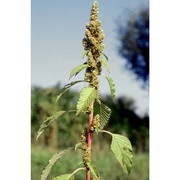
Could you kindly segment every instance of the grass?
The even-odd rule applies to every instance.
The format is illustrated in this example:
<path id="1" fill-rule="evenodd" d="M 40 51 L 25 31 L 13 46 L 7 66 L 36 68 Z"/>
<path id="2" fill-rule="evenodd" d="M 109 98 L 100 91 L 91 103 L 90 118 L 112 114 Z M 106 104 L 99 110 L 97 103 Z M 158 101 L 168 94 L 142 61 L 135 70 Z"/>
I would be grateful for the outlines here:
<path id="1" fill-rule="evenodd" d="M 115 180 L 148 180 L 149 178 L 149 155 L 147 154 L 135 154 L 134 157 L 134 161 L 132 171 L 130 175 L 127 175 L 123 173 L 121 168 L 119 164 L 110 150 L 109 147 L 104 147 L 102 152 L 100 148 L 94 148 L 97 150 L 93 152 L 93 154 L 92 161 L 97 168 L 100 174 L 101 180 L 110 180 L 108 179 Z M 43 169 L 48 163 L 48 161 L 56 151 L 52 150 L 49 150 L 45 148 L 32 146 L 31 155 L 31 180 L 40 180 L 40 176 Z M 76 169 L 78 164 L 83 161 L 82 160 L 82 154 L 81 150 L 76 151 L 78 152 L 69 152 L 62 157 L 59 162 L 57 162 L 53 168 L 51 173 L 48 178 L 48 180 L 52 179 L 52 178 L 61 174 L 70 173 L 71 173 Z M 75 179 L 80 180 L 85 180 L 85 171 L 80 171 L 76 174 Z"/>

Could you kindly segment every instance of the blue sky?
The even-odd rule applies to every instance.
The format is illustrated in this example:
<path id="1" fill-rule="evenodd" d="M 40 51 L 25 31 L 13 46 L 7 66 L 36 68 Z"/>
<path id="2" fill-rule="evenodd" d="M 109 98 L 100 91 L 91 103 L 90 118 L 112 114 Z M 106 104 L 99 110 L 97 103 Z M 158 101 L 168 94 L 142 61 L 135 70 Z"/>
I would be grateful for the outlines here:
<path id="1" fill-rule="evenodd" d="M 93 0 L 77 0 L 73 1 L 67 0 L 32 0 L 31 7 L 32 10 L 31 15 L 31 41 L 32 46 L 31 61 L 31 81 L 32 85 L 38 85 L 44 87 L 49 87 L 54 85 L 58 82 L 61 82 L 63 86 L 71 81 L 68 80 L 70 71 L 76 66 L 86 61 L 81 58 L 83 50 L 82 41 L 84 37 L 85 27 L 85 23 L 89 23 L 89 15 Z M 116 95 L 118 96 L 125 95 L 134 99 L 137 108 L 136 112 L 141 115 L 142 115 L 148 111 L 148 104 L 149 99 L 147 90 L 142 90 L 140 83 L 137 82 L 132 74 L 124 69 L 124 60 L 118 55 L 117 50 L 118 43 L 117 38 L 117 27 L 116 20 L 120 21 L 122 26 L 124 26 L 128 18 L 132 16 L 136 16 L 139 10 L 148 6 L 148 0 L 99 0 L 99 17 L 102 22 L 102 27 L 106 36 L 104 41 L 105 47 L 104 52 L 108 55 L 111 72 L 110 76 L 112 77 L 116 85 Z M 108 83 L 102 77 L 101 79 L 100 90 L 102 94 L 110 94 Z M 85 73 L 82 73 L 72 80 L 83 79 Z M 79 90 L 83 87 L 78 85 L 73 88 Z M 103 73 L 108 75 L 105 69 Z"/>

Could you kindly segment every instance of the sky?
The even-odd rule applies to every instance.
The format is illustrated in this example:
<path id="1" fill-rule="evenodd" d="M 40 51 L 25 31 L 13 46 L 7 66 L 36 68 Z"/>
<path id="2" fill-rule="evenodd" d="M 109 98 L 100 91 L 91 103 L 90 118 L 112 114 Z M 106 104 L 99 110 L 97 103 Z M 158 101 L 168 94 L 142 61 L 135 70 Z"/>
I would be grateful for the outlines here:
<path id="1" fill-rule="evenodd" d="M 53 86 L 59 82 L 64 86 L 64 85 L 69 83 L 69 73 L 77 65 L 84 63 L 85 59 L 82 59 L 82 54 L 84 50 L 82 44 L 82 40 L 85 36 L 85 24 L 89 22 L 90 11 L 93 0 L 77 0 L 73 1 L 67 0 L 31 0 L 31 82 L 32 86 L 37 85 L 35 86 L 49 87 Z M 135 76 L 124 68 L 124 64 L 125 62 L 123 58 L 119 56 L 117 48 L 119 43 L 117 39 L 117 21 L 122 23 L 120 24 L 124 27 L 129 17 L 138 15 L 139 10 L 149 5 L 148 0 L 99 0 L 99 18 L 102 23 L 103 33 L 105 34 L 105 38 L 104 42 L 105 46 L 104 53 L 108 55 L 109 59 L 109 64 L 111 72 L 109 76 L 114 80 L 116 87 L 116 97 L 122 96 L 126 96 L 135 100 L 136 113 L 143 116 L 146 113 L 148 113 L 149 101 L 149 97 L 148 90 L 143 89 L 140 83 L 136 81 Z M 103 78 L 100 78 L 100 91 L 102 95 L 110 94 L 110 92 L 107 81 Z M 71 80 L 80 80 L 84 78 L 84 73 L 81 73 Z M 71 89 L 79 90 L 84 86 L 78 85 Z M 103 73 L 107 75 L 109 74 L 104 68 Z"/>

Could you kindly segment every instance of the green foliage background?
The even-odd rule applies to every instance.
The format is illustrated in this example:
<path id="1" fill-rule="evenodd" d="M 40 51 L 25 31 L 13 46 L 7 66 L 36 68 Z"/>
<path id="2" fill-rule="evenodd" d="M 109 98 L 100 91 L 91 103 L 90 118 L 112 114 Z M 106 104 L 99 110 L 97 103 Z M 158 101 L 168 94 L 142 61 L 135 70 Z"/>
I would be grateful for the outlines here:
<path id="1" fill-rule="evenodd" d="M 62 88 L 60 84 L 58 84 L 51 88 L 32 87 L 31 106 L 31 129 L 32 151 L 32 170 L 31 172 L 32 180 L 36 180 L 40 179 L 40 174 L 45 166 L 46 166 L 50 157 L 60 149 L 61 150 L 74 145 L 79 142 L 82 130 L 87 124 L 87 115 L 80 116 L 76 116 L 75 113 L 68 113 L 62 116 L 51 124 L 40 137 L 36 142 L 36 138 L 38 130 L 41 124 L 47 117 L 52 115 L 54 112 L 62 110 L 71 110 L 76 109 L 76 103 L 80 93 L 68 90 L 56 104 L 56 99 L 59 93 Z M 135 114 L 135 110 L 134 101 L 126 97 L 121 97 L 117 98 L 113 101 L 109 95 L 103 98 L 106 105 L 112 109 L 112 113 L 108 125 L 104 128 L 114 133 L 122 134 L 128 137 L 132 143 L 133 149 L 135 153 L 134 158 L 135 158 L 132 172 L 130 176 L 124 174 L 117 161 L 110 150 L 110 146 L 111 137 L 103 133 L 98 135 L 97 138 L 93 138 L 93 159 L 98 168 L 102 179 L 107 179 L 107 177 L 111 177 L 111 179 L 136 180 L 146 180 L 149 176 L 149 172 L 148 168 L 149 160 L 148 154 L 149 148 L 149 119 L 148 115 L 141 117 Z M 70 152 L 70 157 L 66 156 L 54 167 L 50 177 L 58 175 L 61 173 L 71 173 L 76 168 L 82 157 L 82 153 L 78 156 Z M 77 173 L 77 179 L 84 179 L 83 171 L 81 172 Z"/>

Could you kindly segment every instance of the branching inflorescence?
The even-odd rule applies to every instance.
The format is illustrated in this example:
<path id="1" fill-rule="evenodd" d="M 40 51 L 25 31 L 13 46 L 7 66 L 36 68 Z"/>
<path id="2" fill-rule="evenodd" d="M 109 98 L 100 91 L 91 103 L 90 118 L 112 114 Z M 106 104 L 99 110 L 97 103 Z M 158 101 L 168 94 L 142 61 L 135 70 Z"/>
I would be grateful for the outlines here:
<path id="1" fill-rule="evenodd" d="M 132 152 L 132 147 L 130 141 L 124 136 L 112 133 L 103 129 L 107 123 L 110 117 L 111 113 L 111 109 L 101 102 L 99 91 L 99 81 L 98 76 L 102 74 L 102 64 L 109 73 L 108 57 L 103 52 L 104 48 L 103 41 L 105 37 L 102 32 L 101 23 L 98 18 L 98 14 L 99 10 L 97 0 L 95 0 L 92 6 L 89 24 L 86 24 L 85 38 L 83 40 L 83 44 L 84 48 L 83 59 L 86 55 L 87 60 L 84 64 L 79 65 L 72 70 L 70 74 L 70 78 L 76 75 L 84 69 L 85 69 L 85 76 L 84 80 L 74 81 L 66 85 L 61 91 L 57 99 L 57 100 L 72 86 L 78 83 L 85 82 L 89 84 L 81 90 L 79 98 L 77 104 L 77 110 L 62 110 L 57 112 L 50 117 L 45 120 L 39 129 L 37 139 L 44 130 L 48 127 L 50 123 L 66 113 L 75 112 L 77 116 L 81 113 L 86 113 L 88 116 L 88 127 L 85 127 L 82 131 L 81 138 L 80 142 L 75 145 L 75 150 L 80 149 L 84 152 L 83 157 L 83 162 L 82 166 L 70 174 L 61 175 L 57 177 L 53 178 L 53 180 L 70 180 L 74 179 L 74 174 L 81 170 L 86 170 L 86 180 L 90 180 L 90 175 L 92 174 L 93 179 L 100 179 L 99 174 L 92 164 L 91 159 L 91 151 L 92 135 L 95 131 L 96 133 L 103 132 L 108 134 L 112 136 L 111 146 L 110 147 L 116 158 L 121 165 L 123 169 L 123 171 L 129 174 L 131 170 L 133 157 Z M 72 150 L 72 148 L 69 148 L 54 155 L 49 162 L 47 166 L 43 171 L 41 176 L 41 180 L 45 180 L 48 176 L 53 166 L 67 151 Z M 113 81 L 110 77 L 103 75 L 107 80 L 109 84 L 111 93 L 114 99 L 115 93 L 115 86 Z M 96 114 L 93 112 L 95 103 L 97 107 Z"/>
<path id="2" fill-rule="evenodd" d="M 98 75 L 100 75 L 102 70 L 102 64 L 99 58 L 101 55 L 104 48 L 104 45 L 102 44 L 104 37 L 103 33 L 102 35 L 101 23 L 98 18 L 98 3 L 95 1 L 92 7 L 90 18 L 90 23 L 88 24 L 86 24 L 86 28 L 85 35 L 86 33 L 86 38 L 83 39 L 83 44 L 84 48 L 87 53 L 88 58 L 87 62 L 88 66 L 86 70 L 85 79 L 88 83 L 89 81 L 90 86 L 95 88 L 98 89 L 99 85 Z"/>

